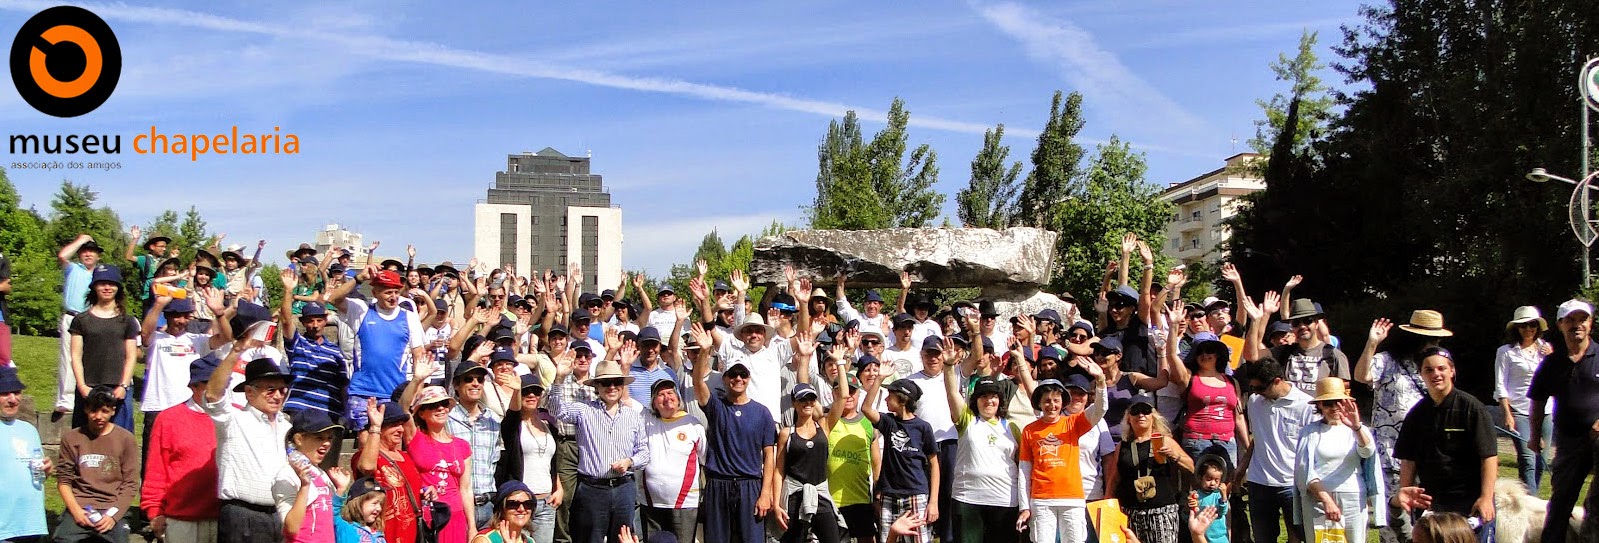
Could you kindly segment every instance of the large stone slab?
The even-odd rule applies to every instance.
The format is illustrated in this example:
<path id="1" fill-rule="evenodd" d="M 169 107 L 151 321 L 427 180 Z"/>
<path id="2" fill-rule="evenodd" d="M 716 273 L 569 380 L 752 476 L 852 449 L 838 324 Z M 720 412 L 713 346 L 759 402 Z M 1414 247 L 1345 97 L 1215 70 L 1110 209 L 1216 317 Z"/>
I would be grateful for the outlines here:
<path id="1" fill-rule="evenodd" d="M 1057 234 L 1044 229 L 1019 227 L 1002 230 L 965 228 L 906 228 L 852 231 L 840 230 L 800 230 L 763 238 L 756 243 L 751 271 L 752 280 L 758 284 L 782 282 L 785 263 L 816 277 L 830 278 L 842 270 L 850 287 L 899 287 L 898 272 L 907 271 L 918 288 L 991 287 L 1021 290 L 1046 284 L 1049 279 Z"/>

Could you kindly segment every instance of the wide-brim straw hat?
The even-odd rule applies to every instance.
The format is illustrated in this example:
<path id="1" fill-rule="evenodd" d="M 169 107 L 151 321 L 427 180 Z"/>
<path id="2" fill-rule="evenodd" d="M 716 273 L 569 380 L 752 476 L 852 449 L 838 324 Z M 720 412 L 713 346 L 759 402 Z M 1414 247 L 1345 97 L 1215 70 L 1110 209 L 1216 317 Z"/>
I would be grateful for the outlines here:
<path id="1" fill-rule="evenodd" d="M 1540 311 L 1534 306 L 1522 306 L 1515 309 L 1511 319 L 1506 325 L 1507 331 L 1511 330 L 1520 324 L 1537 321 L 1540 332 L 1547 331 L 1547 323 L 1545 319 L 1541 317 Z"/>
<path id="2" fill-rule="evenodd" d="M 595 386 L 595 381 L 607 379 L 622 379 L 625 386 L 633 382 L 635 378 L 625 373 L 619 362 L 607 360 L 599 364 L 595 367 L 592 375 L 583 381 L 584 385 L 591 386 Z"/>
<path id="3" fill-rule="evenodd" d="M 1433 310 L 1414 310 L 1411 316 L 1409 323 L 1398 326 L 1403 330 L 1415 334 L 1434 337 L 1447 337 L 1452 336 L 1453 332 L 1444 327 L 1444 320 L 1442 314 Z"/>
<path id="4" fill-rule="evenodd" d="M 1317 381 L 1316 390 L 1317 394 L 1313 401 L 1319 402 L 1325 401 L 1354 399 L 1349 394 L 1345 383 L 1342 378 L 1334 377 L 1327 377 Z"/>

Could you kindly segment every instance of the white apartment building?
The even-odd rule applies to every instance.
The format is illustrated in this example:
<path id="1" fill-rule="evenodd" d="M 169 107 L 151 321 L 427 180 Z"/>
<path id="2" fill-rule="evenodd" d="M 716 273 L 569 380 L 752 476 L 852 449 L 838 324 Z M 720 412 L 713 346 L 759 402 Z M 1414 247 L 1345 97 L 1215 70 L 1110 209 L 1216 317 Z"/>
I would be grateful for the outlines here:
<path id="1" fill-rule="evenodd" d="M 1257 153 L 1240 153 L 1227 158 L 1223 167 L 1182 182 L 1173 184 L 1161 193 L 1160 197 L 1173 203 L 1177 208 L 1167 226 L 1164 252 L 1184 264 L 1190 264 L 1203 260 L 1217 260 L 1223 244 L 1230 234 L 1223 221 L 1237 213 L 1238 197 L 1265 189 L 1265 182 L 1246 170 L 1245 165 L 1263 158 Z"/>

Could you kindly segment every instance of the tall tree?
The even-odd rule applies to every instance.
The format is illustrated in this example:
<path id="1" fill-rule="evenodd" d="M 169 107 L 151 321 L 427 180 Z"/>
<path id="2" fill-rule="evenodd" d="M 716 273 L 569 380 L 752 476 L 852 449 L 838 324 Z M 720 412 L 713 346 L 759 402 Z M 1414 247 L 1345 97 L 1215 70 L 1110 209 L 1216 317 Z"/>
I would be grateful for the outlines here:
<path id="1" fill-rule="evenodd" d="M 1320 62 L 1315 51 L 1319 33 L 1306 30 L 1301 35 L 1296 54 L 1292 59 L 1282 53 L 1270 67 L 1278 81 L 1287 81 L 1290 87 L 1288 94 L 1278 93 L 1269 99 L 1255 101 L 1266 118 L 1255 121 L 1256 135 L 1247 143 L 1259 154 L 1270 155 L 1276 142 L 1289 122 L 1288 105 L 1293 100 L 1299 100 L 1299 114 L 1293 118 L 1294 130 L 1290 148 L 1297 154 L 1313 154 L 1312 143 L 1324 139 L 1335 101 L 1317 73 L 1327 68 Z"/>
<path id="2" fill-rule="evenodd" d="M 195 250 L 202 249 L 210 240 L 211 235 L 207 229 L 207 224 L 195 206 L 191 206 L 185 214 L 174 238 L 182 240 L 181 247 L 186 258 L 194 254 Z"/>
<path id="3" fill-rule="evenodd" d="M 62 276 L 55 266 L 54 251 L 45 233 L 47 222 L 32 209 L 22 208 L 19 194 L 7 177 L 4 169 L 0 167 L 0 250 L 11 262 L 12 291 L 5 296 L 8 309 L 5 319 L 19 334 L 36 335 L 55 328 L 61 305 L 59 292 Z"/>
<path id="4" fill-rule="evenodd" d="M 95 206 L 99 194 L 86 185 L 77 185 L 69 181 L 63 181 L 59 191 L 52 199 L 52 209 L 47 234 L 50 244 L 56 247 L 64 246 L 80 234 L 87 233 L 110 253 L 126 243 L 126 236 L 122 230 L 122 224 L 116 213 L 109 208 Z"/>
<path id="5" fill-rule="evenodd" d="M 1015 199 L 1020 188 L 1016 183 L 1022 168 L 1022 163 L 1017 161 L 1006 167 L 1006 163 L 1010 150 L 1009 146 L 1001 144 L 1004 133 L 1004 124 L 999 124 L 992 130 L 985 131 L 983 147 L 972 161 L 969 185 L 957 194 L 957 214 L 966 227 L 1003 229 L 1010 225 L 1012 213 L 1016 205 Z"/>
<path id="6" fill-rule="evenodd" d="M 1599 50 L 1599 12 L 1586 0 L 1558 0 L 1539 4 L 1536 10 L 1509 1 L 1398 0 L 1361 9 L 1366 22 L 1346 29 L 1335 68 L 1356 89 L 1341 97 L 1342 115 L 1331 124 L 1325 141 L 1310 143 L 1314 157 L 1292 153 L 1288 160 L 1274 149 L 1265 191 L 1240 218 L 1230 256 L 1252 282 L 1278 286 L 1287 274 L 1304 274 L 1306 283 L 1295 295 L 1314 297 L 1328 310 L 1333 330 L 1362 330 L 1375 316 L 1402 319 L 1417 307 L 1441 311 L 1455 334 L 1449 345 L 1454 352 L 1492 353 L 1503 333 L 1503 318 L 1519 305 L 1551 306 L 1577 293 L 1580 246 L 1570 237 L 1566 207 L 1570 187 L 1530 184 L 1522 179 L 1530 168 L 1540 166 L 1554 172 L 1577 172 L 1579 155 L 1572 151 L 1581 134 L 1573 74 L 1588 54 Z M 1489 391 L 1491 371 L 1481 356 L 1462 359 L 1461 387 L 1478 393 Z"/>
<path id="7" fill-rule="evenodd" d="M 169 209 L 160 213 L 145 227 L 142 234 L 146 239 L 134 240 L 141 244 L 151 237 L 164 236 L 171 238 L 168 248 L 182 248 L 187 245 L 179 234 L 179 215 L 174 211 Z M 136 250 L 136 254 L 142 253 L 142 249 Z"/>
<path id="8" fill-rule="evenodd" d="M 807 211 L 813 229 L 862 229 L 927 226 L 938 215 L 946 197 L 932 189 L 938 178 L 937 155 L 928 144 L 918 145 L 906 158 L 909 112 L 905 110 L 903 100 L 896 98 L 888 111 L 886 126 L 868 142 L 863 141 L 857 117 L 849 111 L 843 120 L 831 122 L 818 153 L 819 162 L 816 199 Z"/>
<path id="9" fill-rule="evenodd" d="M 1042 227 L 1048 227 L 1056 223 L 1057 206 L 1070 194 L 1070 187 L 1083 175 L 1081 164 L 1085 153 L 1083 148 L 1074 141 L 1084 124 L 1081 108 L 1082 96 L 1076 92 L 1066 95 L 1057 90 L 1053 96 L 1048 119 L 1038 138 L 1038 143 L 1031 155 L 1032 169 L 1028 174 L 1017 201 L 1013 218 L 1016 225 Z"/>
<path id="10" fill-rule="evenodd" d="M 1097 291 L 1107 261 L 1118 257 L 1121 237 L 1125 232 L 1134 232 L 1148 243 L 1158 256 L 1166 225 L 1174 205 L 1158 197 L 1161 188 L 1145 180 L 1146 165 L 1143 153 L 1133 152 L 1128 144 L 1113 135 L 1109 141 L 1098 146 L 1087 173 L 1081 181 L 1070 186 L 1052 229 L 1059 233 L 1052 289 L 1071 292 L 1080 297 Z"/>

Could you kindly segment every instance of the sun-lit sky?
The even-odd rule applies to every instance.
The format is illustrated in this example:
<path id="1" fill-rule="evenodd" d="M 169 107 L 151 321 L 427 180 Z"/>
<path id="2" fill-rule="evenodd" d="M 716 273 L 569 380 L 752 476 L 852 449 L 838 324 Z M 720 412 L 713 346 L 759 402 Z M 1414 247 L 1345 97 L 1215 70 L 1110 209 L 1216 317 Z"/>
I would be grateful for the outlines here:
<path id="1" fill-rule="evenodd" d="M 954 221 L 953 194 L 965 185 L 985 128 L 1004 122 L 1013 159 L 1026 160 L 1056 89 L 1085 94 L 1085 146 L 1119 135 L 1147 154 L 1150 182 L 1168 185 L 1216 168 L 1254 134 L 1255 101 L 1285 89 L 1267 68 L 1280 52 L 1292 52 L 1302 29 L 1320 31 L 1322 59 L 1331 61 L 1341 25 L 1359 23 L 1357 2 L 1310 0 L 1227 2 L 1156 1 L 1114 2 L 693 2 L 689 3 L 401 2 L 285 3 L 236 1 L 140 4 L 80 4 L 108 20 L 123 49 L 124 69 L 116 94 L 96 111 L 74 119 L 49 118 L 26 105 L 10 87 L 0 88 L 0 131 L 7 134 L 123 134 L 122 170 L 112 172 L 7 170 L 26 204 L 45 210 L 62 178 L 89 184 L 129 223 L 144 224 L 163 210 L 198 206 L 212 227 L 234 241 L 269 239 L 269 256 L 292 248 L 332 221 L 384 242 L 380 253 L 397 254 L 413 242 L 424 264 L 471 257 L 472 207 L 505 164 L 505 154 L 551 147 L 574 156 L 589 154 L 624 213 L 624 267 L 663 275 L 671 264 L 688 260 L 703 234 L 716 227 L 728 241 L 777 220 L 797 225 L 813 195 L 817 146 L 830 118 L 855 108 L 873 133 L 892 98 L 903 97 L 911 114 L 910 144 L 930 143 L 939 155 L 939 190 L 951 196 L 944 212 Z M 174 157 L 133 155 L 130 138 L 155 126 L 163 133 L 271 132 L 275 126 L 301 140 L 300 155 Z M 10 38 L 27 18 L 54 2 L 0 1 L 0 37 Z M 7 156 L 0 166 L 40 157 Z"/>

